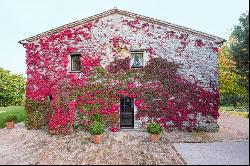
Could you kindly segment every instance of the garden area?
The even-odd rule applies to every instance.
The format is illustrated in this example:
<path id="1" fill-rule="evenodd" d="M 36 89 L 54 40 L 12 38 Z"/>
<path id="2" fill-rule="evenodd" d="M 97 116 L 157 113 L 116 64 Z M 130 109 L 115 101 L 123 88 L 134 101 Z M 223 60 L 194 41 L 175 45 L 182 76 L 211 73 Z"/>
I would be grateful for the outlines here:
<path id="1" fill-rule="evenodd" d="M 220 107 L 219 111 L 225 113 L 232 115 L 239 116 L 245 118 L 249 118 L 249 107 L 247 106 L 244 107 L 244 106 L 239 107 L 235 108 L 232 106 L 220 106 Z"/>
<path id="2" fill-rule="evenodd" d="M 24 108 L 24 106 L 10 106 L 6 107 L 0 107 L 0 128 L 5 128 L 6 126 L 5 127 L 6 120 L 7 118 L 13 115 L 17 117 L 15 122 L 17 123 L 21 122 L 25 122 L 26 118 L 26 112 Z"/>

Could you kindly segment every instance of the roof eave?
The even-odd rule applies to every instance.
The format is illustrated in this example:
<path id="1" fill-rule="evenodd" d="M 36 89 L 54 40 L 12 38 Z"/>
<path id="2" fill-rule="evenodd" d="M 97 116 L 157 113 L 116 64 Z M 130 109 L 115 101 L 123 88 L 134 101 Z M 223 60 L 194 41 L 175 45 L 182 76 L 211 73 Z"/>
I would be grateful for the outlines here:
<path id="1" fill-rule="evenodd" d="M 22 40 L 18 41 L 18 43 L 24 45 L 28 43 L 26 40 Z"/>
<path id="2" fill-rule="evenodd" d="M 54 34 L 64 30 L 67 28 L 72 28 L 87 22 L 95 20 L 97 18 L 105 17 L 106 16 L 116 13 L 130 17 L 138 17 L 144 20 L 152 23 L 159 24 L 163 26 L 167 26 L 178 29 L 182 31 L 192 33 L 198 36 L 209 39 L 215 41 L 219 46 L 222 42 L 223 44 L 226 40 L 222 38 L 212 35 L 199 31 L 193 29 L 178 25 L 174 24 L 164 21 L 149 17 L 134 13 L 115 8 L 86 18 L 84 19 L 78 20 L 64 25 L 38 34 L 25 39 L 19 41 L 20 44 L 24 45 L 30 42 L 32 42 L 40 38 L 41 37 Z"/>

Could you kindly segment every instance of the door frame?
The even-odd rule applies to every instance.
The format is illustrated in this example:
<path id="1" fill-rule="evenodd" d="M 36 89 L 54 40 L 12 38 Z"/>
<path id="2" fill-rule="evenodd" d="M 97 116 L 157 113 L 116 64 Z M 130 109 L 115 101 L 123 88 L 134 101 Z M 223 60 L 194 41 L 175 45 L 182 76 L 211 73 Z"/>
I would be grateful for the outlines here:
<path id="1" fill-rule="evenodd" d="M 126 97 L 120 97 L 120 128 L 123 129 L 134 129 L 135 122 L 134 113 L 135 113 L 134 106 L 134 98 Z M 122 109 L 121 100 L 125 100 L 126 99 L 131 99 L 131 103 L 132 117 L 132 126 L 131 127 L 121 126 L 122 111 Z"/>

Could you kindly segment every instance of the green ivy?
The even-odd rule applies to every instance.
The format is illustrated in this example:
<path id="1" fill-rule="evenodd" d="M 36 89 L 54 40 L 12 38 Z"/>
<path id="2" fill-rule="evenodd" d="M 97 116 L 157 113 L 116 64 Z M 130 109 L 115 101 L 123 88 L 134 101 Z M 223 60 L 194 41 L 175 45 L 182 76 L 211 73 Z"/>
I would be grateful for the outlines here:
<path id="1" fill-rule="evenodd" d="M 28 129 L 39 129 L 48 124 L 48 116 L 50 111 L 51 113 L 50 102 L 48 101 L 36 101 L 27 100 L 26 99 L 25 108 L 27 112 L 27 116 L 26 125 Z"/>

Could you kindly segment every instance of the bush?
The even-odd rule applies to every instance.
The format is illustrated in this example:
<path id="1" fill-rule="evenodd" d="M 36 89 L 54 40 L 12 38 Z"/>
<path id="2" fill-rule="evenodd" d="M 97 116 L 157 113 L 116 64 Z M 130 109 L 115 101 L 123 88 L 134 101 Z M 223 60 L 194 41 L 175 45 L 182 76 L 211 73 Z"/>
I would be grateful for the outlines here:
<path id="1" fill-rule="evenodd" d="M 103 133 L 104 133 L 104 129 L 105 129 L 103 124 L 99 122 L 95 122 L 90 126 L 89 131 L 89 133 L 92 135 L 99 135 Z"/>
<path id="2" fill-rule="evenodd" d="M 17 121 L 16 119 L 15 123 L 24 122 L 26 121 L 26 117 L 27 117 L 26 111 L 25 111 L 23 106 L 10 106 L 6 107 L 0 107 L 0 129 L 6 127 L 6 118 L 11 115 L 13 115 L 17 116 Z"/>
<path id="3" fill-rule="evenodd" d="M 232 94 L 221 94 L 221 98 L 220 103 L 222 105 L 233 105 L 235 109 L 238 105 L 242 105 L 246 103 L 249 103 L 249 97 L 247 95 L 243 96 Z"/>
<path id="4" fill-rule="evenodd" d="M 12 74 L 7 70 L 4 70 L 4 69 L 0 67 L 0 107 L 5 106 L 16 105 L 23 105 L 24 100 L 25 88 L 25 79 L 22 75 Z"/>
<path id="5" fill-rule="evenodd" d="M 8 117 L 7 115 L 6 122 L 16 122 L 17 120 L 17 116 L 15 115 L 9 115 Z"/>
<path id="6" fill-rule="evenodd" d="M 160 134 L 162 130 L 161 126 L 159 125 L 161 124 L 155 123 L 150 123 L 147 127 L 147 131 L 151 134 Z"/>
<path id="7" fill-rule="evenodd" d="M 96 114 L 91 117 L 90 118 L 91 121 L 96 122 L 103 123 L 103 118 L 101 114 Z"/>

